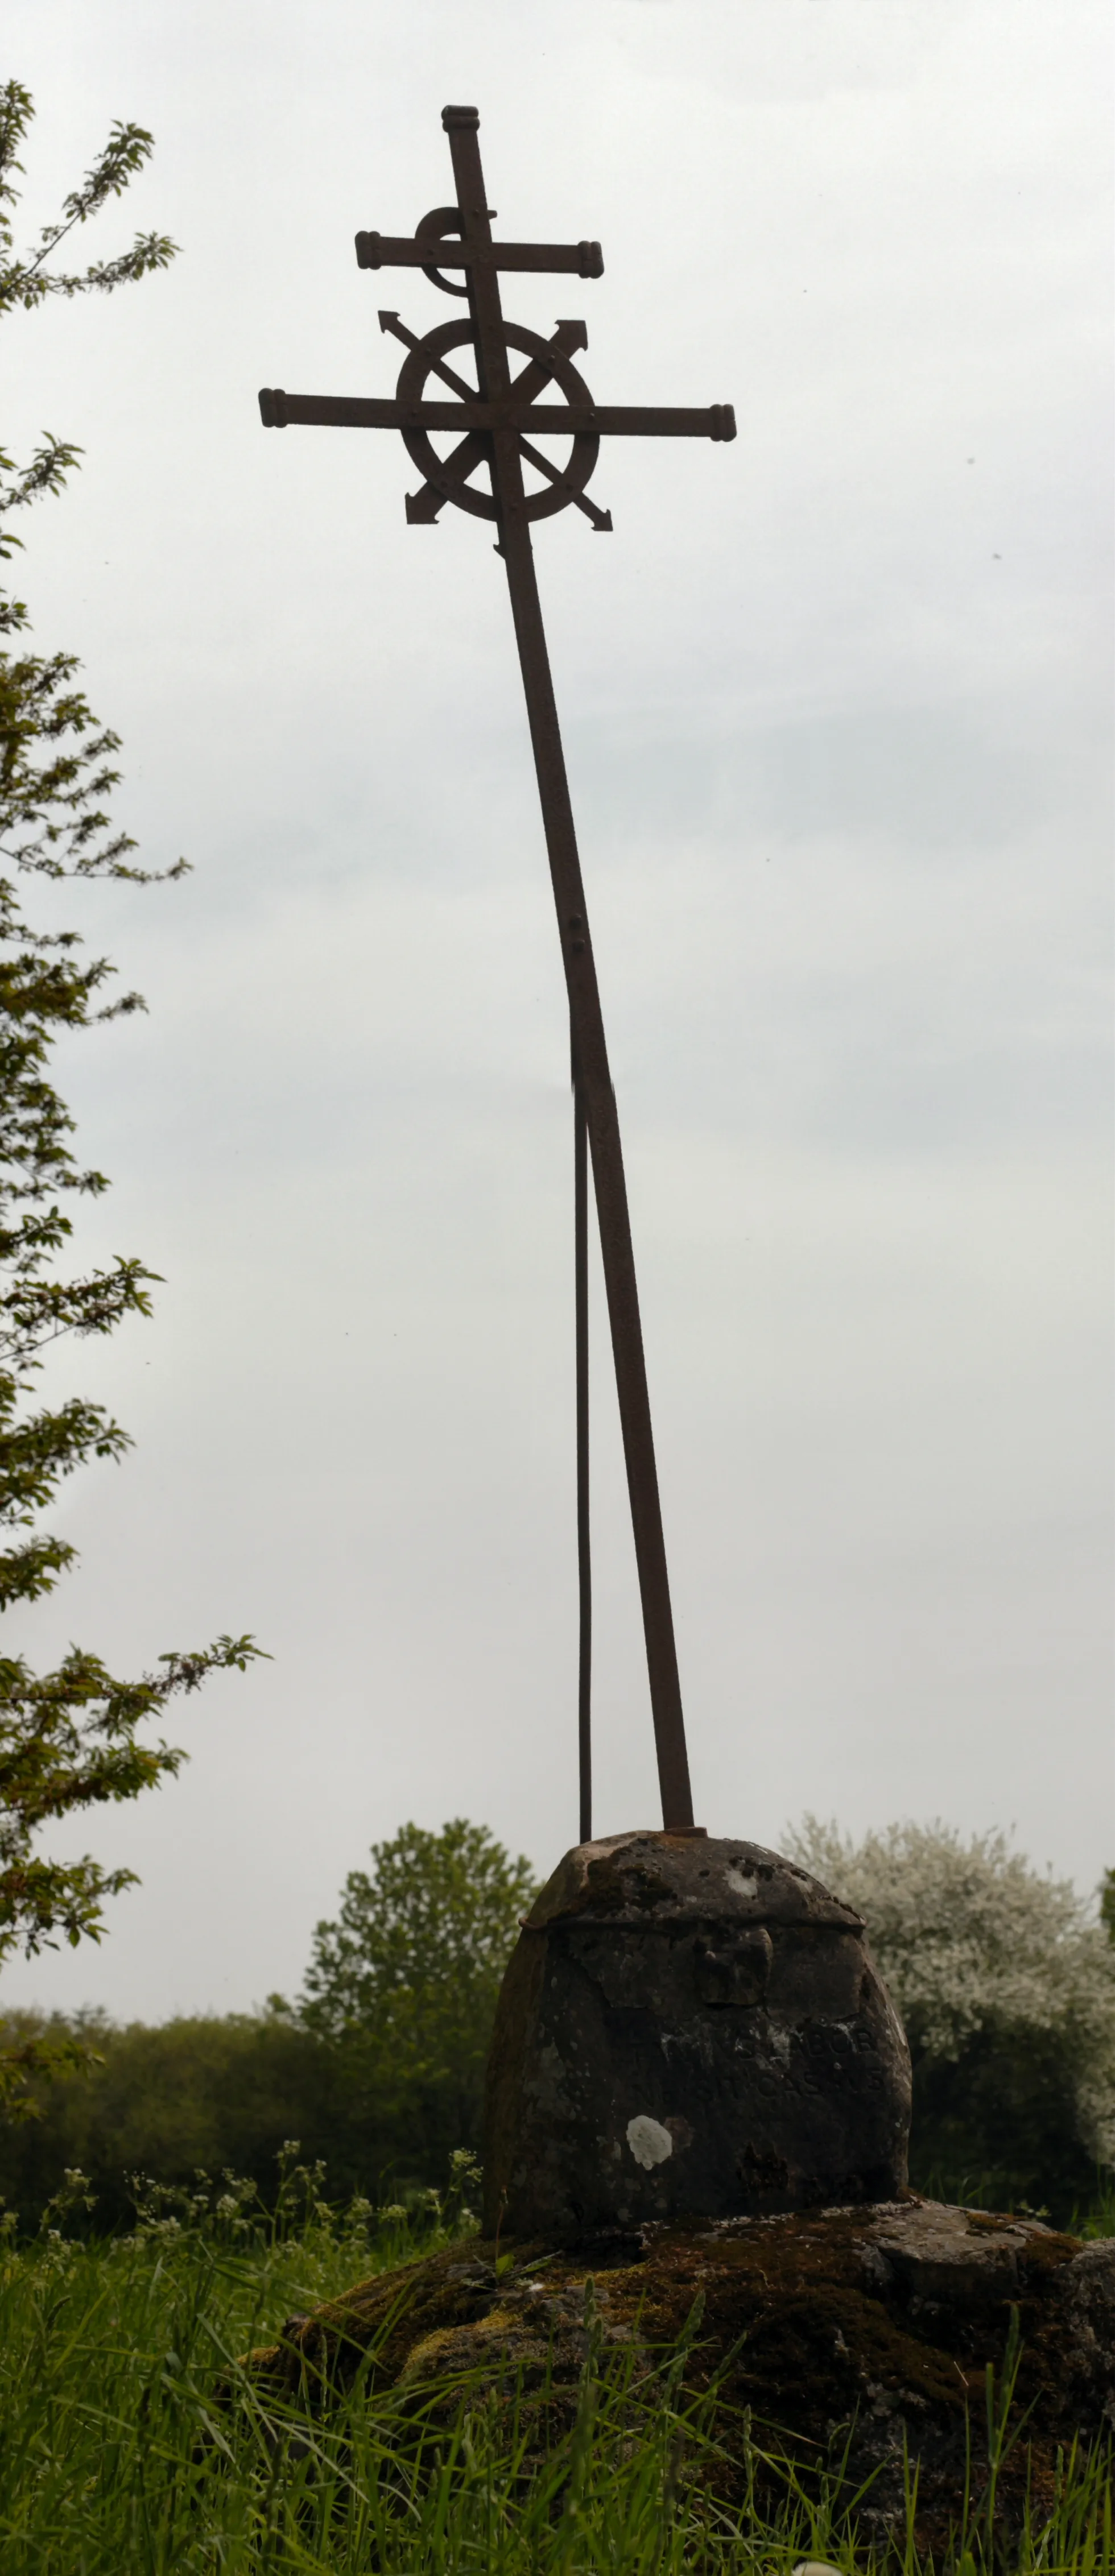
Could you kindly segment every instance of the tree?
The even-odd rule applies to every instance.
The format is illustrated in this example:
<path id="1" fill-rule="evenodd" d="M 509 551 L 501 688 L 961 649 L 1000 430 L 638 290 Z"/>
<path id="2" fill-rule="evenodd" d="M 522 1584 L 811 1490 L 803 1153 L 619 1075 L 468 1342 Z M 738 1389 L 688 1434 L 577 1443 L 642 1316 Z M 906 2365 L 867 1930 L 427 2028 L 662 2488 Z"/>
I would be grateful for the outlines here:
<path id="1" fill-rule="evenodd" d="M 404 2172 L 430 2179 L 454 2148 L 478 2145 L 484 2069 L 501 1977 L 537 1883 L 525 1858 L 513 1860 L 487 1829 L 457 1818 L 436 1834 L 406 1823 L 393 1840 L 371 1846 L 372 1871 L 352 1871 L 344 1883 L 338 1920 L 318 1923 L 299 2016 L 307 2028 L 333 2043 L 342 2056 L 351 2120 L 399 2162 Z"/>
<path id="2" fill-rule="evenodd" d="M 972 2189 L 1010 2203 L 1049 2204 L 1062 2219 L 1094 2192 L 1097 2167 L 1115 2163 L 1115 1953 L 1101 1925 L 1071 1883 L 1040 1874 L 996 1832 L 963 1840 L 945 1825 L 894 1825 L 857 1842 L 809 1816 L 788 1843 L 794 1856 L 864 1915 L 875 1955 L 906 2027 L 915 2071 L 910 2171 L 922 2186 Z"/>
<path id="3" fill-rule="evenodd" d="M 0 1102 L 0 1610 L 50 1593 L 74 1548 L 36 1524 L 62 1479 L 93 1458 L 118 1459 L 130 1443 L 103 1407 L 79 1397 L 27 1409 L 43 1349 L 62 1335 L 109 1334 L 130 1314 L 149 1314 L 153 1275 L 133 1256 L 78 1278 L 56 1276 L 52 1267 L 74 1230 L 63 1199 L 105 1191 L 105 1175 L 79 1165 L 70 1147 L 74 1123 L 48 1076 L 51 1045 L 63 1031 L 83 1030 L 143 1006 L 136 993 L 101 1001 L 111 969 L 106 959 L 81 960 L 78 933 L 38 930 L 23 914 L 17 877 L 155 880 L 131 861 L 134 842 L 111 822 L 105 802 L 118 782 L 118 736 L 99 725 L 74 682 L 78 664 L 71 654 L 36 655 L 17 642 L 29 623 L 24 602 L 0 595 Z M 181 1766 L 181 1750 L 139 1741 L 138 1728 L 215 1669 L 243 1664 L 256 1650 L 249 1639 L 225 1636 L 203 1651 L 163 1655 L 158 1672 L 121 1682 L 94 1655 L 74 1647 L 57 1671 L 36 1676 L 22 1657 L 0 1657 L 0 1964 L 14 1950 L 101 1937 L 104 1900 L 135 1878 L 91 1859 L 55 1864 L 32 1848 L 41 1827 L 72 1810 L 135 1796 Z M 10 210 L 17 202 L 18 149 L 35 112 L 28 91 L 12 80 L 0 90 L 0 315 L 34 310 L 50 297 L 109 291 L 166 266 L 176 246 L 159 233 L 141 236 L 122 255 L 72 272 L 53 264 L 59 245 L 123 190 L 151 153 L 152 137 L 139 126 L 116 124 L 98 160 L 26 257 L 14 256 Z M 50 436 L 22 469 L 0 452 L 0 558 L 20 547 L 9 514 L 60 490 L 80 451 Z M 0 2051 L 0 2109 L 30 2109 L 29 2077 L 74 2046 L 34 2032 Z"/>

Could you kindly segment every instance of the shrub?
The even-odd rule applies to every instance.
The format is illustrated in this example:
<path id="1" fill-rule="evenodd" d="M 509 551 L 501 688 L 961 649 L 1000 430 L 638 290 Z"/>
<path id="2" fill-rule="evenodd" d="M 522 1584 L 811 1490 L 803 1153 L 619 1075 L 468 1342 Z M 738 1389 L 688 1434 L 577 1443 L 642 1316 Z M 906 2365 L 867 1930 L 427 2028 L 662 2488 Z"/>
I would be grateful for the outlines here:
<path id="1" fill-rule="evenodd" d="M 114 2027 L 98 2015 L 83 2016 L 78 2024 L 45 2023 L 36 2015 L 12 2016 L 8 2035 L 72 2036 L 92 2049 L 96 2061 L 83 2076 L 65 2073 L 34 2078 L 31 2090 L 35 2118 L 15 2125 L 0 2124 L 0 2195 L 18 2215 L 21 2230 L 33 2230 L 47 2201 L 62 2189 L 67 2169 L 81 2168 L 95 2201 L 90 2226 L 98 2234 L 129 2224 L 134 2210 L 128 2177 L 146 2175 L 163 2185 L 192 2184 L 200 2168 L 216 2179 L 230 2167 L 255 2183 L 264 2202 L 274 2201 L 278 2155 L 286 2139 L 297 2138 L 306 2156 L 328 2162 L 331 2188 L 345 2192 L 348 2176 L 336 2172 L 333 2054 L 309 2032 L 282 2016 L 180 2017 L 160 2026 Z"/>

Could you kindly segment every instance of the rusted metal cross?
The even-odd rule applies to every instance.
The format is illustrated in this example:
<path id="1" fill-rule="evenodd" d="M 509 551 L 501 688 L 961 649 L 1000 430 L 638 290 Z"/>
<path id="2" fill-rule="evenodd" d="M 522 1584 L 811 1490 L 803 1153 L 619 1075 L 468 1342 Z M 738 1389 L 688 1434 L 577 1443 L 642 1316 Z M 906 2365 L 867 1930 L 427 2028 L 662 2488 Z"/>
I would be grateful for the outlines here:
<path id="1" fill-rule="evenodd" d="M 495 242 L 481 167 L 476 108 L 449 105 L 442 113 L 452 158 L 457 203 L 426 215 L 411 238 L 357 233 L 357 259 L 361 268 L 418 267 L 440 288 L 468 299 L 468 317 L 415 338 L 394 312 L 380 312 L 380 325 L 408 347 L 394 400 L 298 396 L 273 388 L 258 395 L 264 426 L 304 424 L 398 429 L 424 481 L 405 503 L 409 522 L 430 525 L 447 502 L 496 523 L 516 630 L 569 998 L 575 1109 L 578 1539 L 581 1612 L 579 1705 L 582 1840 L 591 1836 L 589 1697 L 591 1602 L 588 1532 L 587 1274 L 587 1145 L 591 1158 L 641 1598 L 664 1827 L 673 1833 L 695 1831 L 623 1160 L 578 850 L 534 565 L 530 524 L 574 503 L 599 533 L 611 530 L 611 517 L 586 494 L 603 435 L 735 437 L 734 411 L 727 404 L 700 409 L 597 407 L 572 358 L 588 344 L 583 322 L 561 320 L 549 341 L 503 320 L 499 271 L 602 275 L 600 244 L 552 245 Z M 556 437 L 573 440 L 565 465 L 558 465 L 534 442 Z M 447 360 L 467 350 L 477 378 L 473 387 Z M 451 390 L 454 401 L 426 398 L 431 375 Z M 457 444 L 443 458 L 431 436 L 457 433 Z M 550 384 L 564 397 L 558 404 L 538 399 Z M 529 361 L 513 380 L 511 352 Z M 473 486 L 476 473 L 485 471 L 491 490 Z M 542 481 L 528 490 L 524 466 Z M 462 285 L 442 273 L 463 271 Z"/>

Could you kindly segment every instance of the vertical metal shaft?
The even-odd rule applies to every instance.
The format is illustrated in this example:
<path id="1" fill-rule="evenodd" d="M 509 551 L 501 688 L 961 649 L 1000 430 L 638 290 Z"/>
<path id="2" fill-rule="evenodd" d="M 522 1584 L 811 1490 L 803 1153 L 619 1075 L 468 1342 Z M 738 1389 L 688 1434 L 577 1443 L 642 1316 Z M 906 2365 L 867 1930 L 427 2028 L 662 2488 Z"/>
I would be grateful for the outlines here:
<path id="1" fill-rule="evenodd" d="M 588 1842 L 592 1836 L 592 1753 L 591 1730 L 592 1629 L 591 1541 L 590 1522 L 588 1234 L 588 1173 L 587 1128 L 584 1099 L 574 1050 L 572 1061 L 574 1117 L 574 1231 L 577 1539 L 579 1615 L 578 1704 L 579 1804 L 579 1842 Z"/>
<path id="2" fill-rule="evenodd" d="M 575 829 L 531 545 L 517 433 L 497 428 L 491 435 L 493 490 L 517 639 L 567 982 L 572 1029 L 591 1154 L 641 1601 L 664 1825 L 671 1830 L 693 1828 L 693 1811 L 619 1124 L 609 1068 Z M 467 271 L 481 398 L 505 399 L 510 388 L 497 270 L 479 261 Z M 490 222 L 478 148 L 476 110 L 450 108 L 442 116 L 450 143 L 463 238 L 490 245 Z"/>

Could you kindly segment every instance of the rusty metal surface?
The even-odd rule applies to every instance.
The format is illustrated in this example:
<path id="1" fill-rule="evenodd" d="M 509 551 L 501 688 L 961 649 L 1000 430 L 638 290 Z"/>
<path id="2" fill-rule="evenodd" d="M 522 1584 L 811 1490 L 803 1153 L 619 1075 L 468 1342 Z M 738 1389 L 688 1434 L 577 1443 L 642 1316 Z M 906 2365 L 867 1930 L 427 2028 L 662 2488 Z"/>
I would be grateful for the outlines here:
<path id="1" fill-rule="evenodd" d="M 575 1258 L 577 1310 L 578 1547 L 580 1607 L 579 1722 L 582 1840 L 591 1826 L 590 1714 L 591 1602 L 588 1534 L 587 1227 L 587 1158 L 591 1160 L 639 1581 L 664 1824 L 676 1833 L 694 1832 L 686 1743 L 618 1117 L 611 1080 L 581 869 L 533 558 L 530 523 L 575 505 L 598 533 L 610 531 L 612 520 L 585 492 L 605 436 L 735 438 L 732 407 L 597 406 L 572 357 L 588 343 L 583 321 L 560 321 L 549 340 L 504 321 L 499 274 L 513 270 L 599 276 L 604 268 L 599 244 L 548 245 L 495 242 L 481 167 L 475 107 L 444 109 L 457 201 L 424 217 L 412 237 L 358 233 L 357 260 L 363 268 L 416 267 L 447 293 L 467 298 L 468 315 L 417 338 L 392 311 L 379 314 L 380 325 L 406 346 L 395 397 L 316 397 L 267 388 L 258 396 L 264 426 L 314 425 L 397 429 L 423 479 L 418 492 L 405 496 L 409 523 L 432 525 L 447 502 L 497 525 L 497 550 L 506 565 L 569 999 L 575 1082 Z M 564 463 L 555 463 L 534 442 L 557 436 L 571 443 Z M 476 386 L 447 362 L 453 352 L 470 353 Z M 444 457 L 431 442 L 448 431 L 459 443 Z M 456 398 L 426 398 L 431 375 Z M 542 488 L 527 490 L 523 466 L 541 477 Z M 549 386 L 563 400 L 538 400 Z M 528 360 L 513 376 L 511 356 Z M 463 284 L 441 273 L 459 270 Z"/>
<path id="2" fill-rule="evenodd" d="M 602 435 L 689 436 L 728 439 L 736 435 L 732 406 L 718 405 L 697 409 L 593 405 L 587 391 L 565 405 L 536 404 L 517 398 L 513 387 L 504 402 L 482 402 L 472 393 L 453 403 L 419 399 L 407 390 L 407 371 L 404 367 L 397 399 L 299 396 L 279 388 L 262 390 L 259 397 L 264 426 L 313 425 L 397 428 L 402 432 L 467 430 L 485 433 L 508 428 L 524 433 L 598 437 Z M 538 336 L 507 325 L 507 345 L 524 348 Z M 442 345 L 462 345 L 472 337 L 467 327 L 448 326 L 449 337 Z M 549 372 L 560 377 L 564 371 L 556 359 Z M 419 341 L 417 352 L 425 358 L 427 343 Z"/>
<path id="3" fill-rule="evenodd" d="M 573 273 L 585 278 L 598 278 L 604 273 L 600 243 L 585 241 L 571 246 L 447 239 L 436 235 L 437 261 L 441 268 L 457 267 L 471 274 L 481 267 L 497 270 L 542 273 Z M 417 266 L 429 270 L 432 239 L 418 228 L 414 238 L 385 236 L 376 231 L 359 231 L 355 237 L 358 266 L 375 270 L 385 266 Z"/>
<path id="4" fill-rule="evenodd" d="M 579 1840 L 583 1845 L 592 1838 L 591 1678 L 592 1674 L 592 1594 L 591 1571 L 588 1248 L 588 1134 L 584 1096 L 573 1051 L 572 1074 L 574 1109 L 574 1266 L 576 1450 L 576 1499 L 579 1625 L 578 1668 L 578 1736 Z"/>

